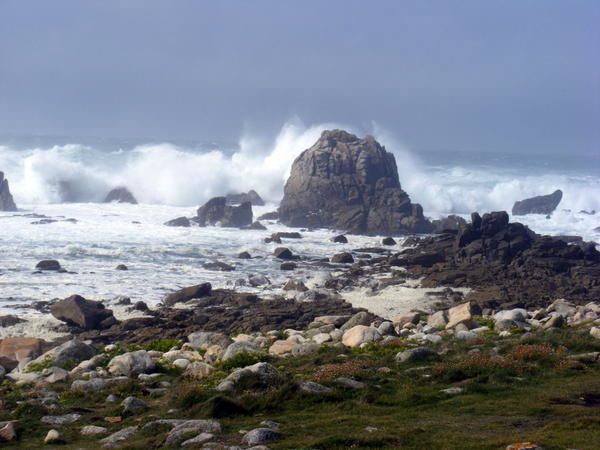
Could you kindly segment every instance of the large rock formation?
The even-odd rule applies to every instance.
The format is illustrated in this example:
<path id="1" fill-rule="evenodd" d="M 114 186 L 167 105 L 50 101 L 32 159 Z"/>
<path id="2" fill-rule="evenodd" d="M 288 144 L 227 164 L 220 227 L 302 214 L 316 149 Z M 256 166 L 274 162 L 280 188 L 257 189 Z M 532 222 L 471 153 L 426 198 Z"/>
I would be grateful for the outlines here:
<path id="1" fill-rule="evenodd" d="M 265 204 L 264 200 L 261 197 L 255 190 L 250 190 L 246 193 L 231 193 L 226 196 L 226 201 L 228 205 L 236 205 L 241 204 L 246 202 L 250 202 L 254 206 L 264 206 Z"/>
<path id="2" fill-rule="evenodd" d="M 125 203 L 136 204 L 138 203 L 136 199 L 130 191 L 125 187 L 118 187 L 111 190 L 107 195 L 104 201 L 106 203 L 110 203 L 114 202 L 119 203 Z"/>
<path id="3" fill-rule="evenodd" d="M 551 300 L 562 297 L 582 304 L 597 299 L 600 295 L 600 254 L 593 243 L 568 244 L 559 238 L 538 235 L 522 224 L 509 222 L 508 214 L 503 211 L 480 215 L 474 212 L 472 222 L 459 231 L 449 230 L 443 234 L 418 240 L 414 247 L 392 257 L 391 265 L 407 267 L 413 275 L 423 278 L 421 286 L 429 288 L 436 286 L 468 287 L 474 289 L 466 298 L 487 307 L 496 308 L 502 305 L 504 309 L 521 305 L 528 307 L 547 304 Z"/>
<path id="4" fill-rule="evenodd" d="M 563 194 L 561 190 L 556 190 L 551 194 L 534 197 L 515 202 L 512 209 L 512 216 L 531 214 L 550 214 L 555 210 L 562 199 Z"/>
<path id="5" fill-rule="evenodd" d="M 10 192 L 9 187 L 8 180 L 4 178 L 4 173 L 0 171 L 0 211 L 16 211 L 17 208 L 11 193 Z"/>
<path id="6" fill-rule="evenodd" d="M 226 204 L 226 197 L 214 197 L 197 210 L 197 217 L 192 219 L 201 226 L 214 225 L 218 225 L 224 227 L 243 227 L 251 225 L 253 216 L 252 210 L 252 206 L 250 202 L 245 202 L 238 206 L 231 206 Z"/>
<path id="7" fill-rule="evenodd" d="M 409 196 L 401 188 L 395 158 L 371 136 L 360 139 L 354 135 L 341 130 L 324 131 L 318 141 L 310 148 L 302 153 L 293 163 L 290 176 L 285 186 L 283 199 L 279 209 L 280 221 L 288 226 L 305 227 L 325 227 L 366 234 L 427 233 L 433 230 L 432 224 L 424 217 L 421 205 L 411 203 Z"/>

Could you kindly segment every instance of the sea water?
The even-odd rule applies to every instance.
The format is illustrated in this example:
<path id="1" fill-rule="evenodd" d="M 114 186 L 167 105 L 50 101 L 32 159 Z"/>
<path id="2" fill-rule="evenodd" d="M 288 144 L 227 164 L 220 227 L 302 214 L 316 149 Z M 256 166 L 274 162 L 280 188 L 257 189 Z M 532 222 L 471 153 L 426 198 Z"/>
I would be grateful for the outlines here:
<path id="1" fill-rule="evenodd" d="M 269 204 L 254 209 L 255 216 L 276 209 L 293 160 L 317 140 L 322 130 L 335 125 L 327 124 L 307 128 L 288 123 L 272 143 L 246 137 L 236 143 L 216 142 L 149 142 L 142 140 L 125 140 L 66 138 L 0 138 L 0 167 L 9 181 L 19 212 L 0 212 L 0 313 L 19 310 L 35 302 L 77 294 L 99 300 L 125 296 L 155 304 L 175 289 L 208 281 L 216 287 L 247 286 L 243 289 L 268 292 L 278 289 L 290 275 L 314 283 L 335 269 L 301 263 L 296 272 L 282 272 L 271 254 L 279 244 L 264 244 L 264 237 L 287 228 L 273 222 L 265 222 L 269 231 L 228 229 L 212 227 L 173 228 L 162 224 L 178 216 L 193 216 L 197 207 L 213 196 L 256 189 Z M 395 154 L 402 188 L 424 208 L 425 215 L 435 218 L 450 214 L 467 216 L 473 211 L 511 210 L 514 201 L 560 189 L 564 192 L 563 201 L 549 219 L 542 215 L 515 217 L 538 233 L 556 235 L 578 235 L 600 243 L 600 160 L 597 154 L 566 157 L 521 153 L 483 153 L 410 151 L 377 132 L 374 136 Z M 344 250 L 380 244 L 380 237 L 349 236 L 349 244 L 330 243 L 334 231 L 318 230 L 303 233 L 303 239 L 283 242 L 295 253 L 316 260 Z M 141 204 L 100 204 L 111 187 L 127 186 Z M 35 273 L 35 264 L 42 259 L 58 259 L 67 273 Z M 247 287 L 248 276 L 263 274 L 273 283 L 269 287 Z M 219 261 L 236 266 L 230 273 L 204 269 L 204 264 Z M 40 225 L 32 214 L 48 216 L 57 222 Z M 237 259 L 238 252 L 250 251 L 251 260 Z M 130 270 L 116 271 L 117 264 L 125 264 Z"/>

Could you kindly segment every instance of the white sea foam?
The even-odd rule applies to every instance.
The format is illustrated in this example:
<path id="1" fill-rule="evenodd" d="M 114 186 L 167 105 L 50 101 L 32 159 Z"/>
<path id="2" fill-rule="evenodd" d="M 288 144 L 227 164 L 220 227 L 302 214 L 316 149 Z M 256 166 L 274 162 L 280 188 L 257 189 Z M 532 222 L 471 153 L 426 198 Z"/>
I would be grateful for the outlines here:
<path id="1" fill-rule="evenodd" d="M 243 136 L 235 149 L 217 148 L 203 151 L 167 143 L 108 149 L 76 144 L 35 148 L 0 147 L 0 169 L 6 173 L 21 211 L 78 219 L 78 223 L 58 222 L 47 225 L 32 225 L 35 219 L 0 212 L 2 254 L 0 258 L 0 313 L 14 310 L 16 305 L 80 294 L 93 299 L 109 299 L 122 294 L 154 305 L 167 293 L 184 286 L 210 281 L 217 287 L 233 286 L 253 274 L 264 274 L 279 287 L 289 275 L 314 281 L 323 275 L 302 266 L 292 274 L 280 271 L 278 262 L 270 256 L 276 244 L 264 244 L 263 239 L 269 232 L 283 230 L 282 226 L 270 223 L 268 232 L 211 228 L 172 228 L 161 225 L 167 220 L 184 215 L 194 215 L 196 206 L 212 196 L 253 188 L 273 203 L 255 210 L 256 215 L 274 209 L 283 192 L 283 186 L 294 158 L 315 142 L 322 130 L 337 125 L 325 124 L 309 127 L 293 122 L 285 125 L 271 144 L 252 136 Z M 540 214 L 517 218 L 538 233 L 580 235 L 586 239 L 600 241 L 600 214 L 586 215 L 579 210 L 600 210 L 600 178 L 592 171 L 564 170 L 552 166 L 545 170 L 531 170 L 524 164 L 475 164 L 466 159 L 458 162 L 430 161 L 396 141 L 392 136 L 374 125 L 373 134 L 396 155 L 401 183 L 413 200 L 422 204 L 427 215 L 435 217 L 451 213 L 466 215 L 473 211 L 510 210 L 514 201 L 533 195 L 549 193 L 558 188 L 563 190 L 565 198 L 549 220 Z M 377 245 L 378 238 L 353 236 L 348 244 L 334 244 L 328 241 L 334 232 L 320 230 L 307 233 L 304 240 L 285 242 L 295 253 L 315 257 L 325 257 L 343 249 Z M 143 204 L 135 205 L 84 203 L 101 200 L 109 189 L 118 185 L 127 185 Z M 50 258 L 58 259 L 71 274 L 32 274 L 36 262 Z M 215 272 L 204 269 L 202 264 L 216 260 L 236 264 L 234 272 Z M 238 261 L 236 254 L 245 250 L 260 258 Z M 129 266 L 130 271 L 115 271 L 114 267 L 121 262 Z M 66 197 L 82 203 L 59 203 Z"/>

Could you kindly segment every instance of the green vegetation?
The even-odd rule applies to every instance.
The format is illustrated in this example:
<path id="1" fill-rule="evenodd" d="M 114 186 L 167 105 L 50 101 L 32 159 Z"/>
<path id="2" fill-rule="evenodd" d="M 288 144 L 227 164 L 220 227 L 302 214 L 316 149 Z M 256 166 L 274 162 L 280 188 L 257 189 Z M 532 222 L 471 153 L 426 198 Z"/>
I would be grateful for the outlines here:
<path id="1" fill-rule="evenodd" d="M 165 395 L 153 397 L 136 381 L 101 392 L 83 396 L 70 393 L 66 383 L 52 386 L 59 394 L 58 409 L 50 410 L 41 403 L 32 404 L 35 395 L 31 389 L 7 383 L 0 384 L 0 394 L 4 407 L 0 409 L 0 420 L 18 419 L 19 443 L 5 448 L 42 448 L 43 437 L 50 427 L 39 423 L 41 415 L 77 412 L 83 415 L 77 424 L 61 427 L 61 433 L 67 442 L 62 449 L 96 448 L 98 438 L 79 436 L 79 428 L 89 424 L 107 426 L 112 433 L 130 425 L 142 425 L 153 418 L 218 418 L 224 428 L 217 440 L 234 446 L 240 443 L 239 430 L 257 427 L 262 420 L 270 419 L 281 423 L 281 438 L 268 446 L 272 449 L 419 449 L 502 450 L 513 442 L 532 441 L 549 450 L 568 449 L 595 450 L 600 442 L 600 405 L 594 401 L 600 393 L 600 365 L 597 361 L 572 358 L 574 354 L 600 351 L 600 343 L 572 328 L 555 332 L 540 332 L 524 339 L 517 337 L 503 338 L 485 336 L 475 342 L 444 341 L 437 350 L 443 350 L 439 359 L 399 364 L 393 359 L 397 352 L 409 347 L 409 343 L 400 339 L 383 346 L 369 346 L 359 351 L 328 347 L 314 354 L 269 360 L 282 374 L 283 381 L 267 390 L 223 395 L 214 391 L 214 386 L 233 369 L 265 359 L 266 355 L 242 354 L 217 368 L 210 377 L 199 381 L 186 380 L 176 373 L 165 373 L 161 379 L 172 383 Z M 121 399 L 129 395 L 141 397 L 151 405 L 150 411 L 139 416 L 124 417 L 121 423 L 109 424 L 103 417 L 120 415 L 119 403 L 105 403 L 107 393 L 114 393 Z M 161 448 L 168 430 L 158 427 L 150 431 L 137 433 L 124 449 Z M 333 392 L 325 395 L 309 395 L 298 389 L 298 380 L 312 380 L 333 388 Z M 349 377 L 367 384 L 364 389 L 342 388 L 336 382 L 337 377 Z M 449 388 L 461 388 L 457 394 L 443 392 Z M 174 407 L 178 413 L 168 413 Z"/>
<path id="2" fill-rule="evenodd" d="M 251 365 L 261 362 L 270 361 L 270 356 L 264 353 L 242 351 L 226 361 L 222 362 L 220 366 L 221 369 L 227 371 L 237 368 L 245 367 Z"/>

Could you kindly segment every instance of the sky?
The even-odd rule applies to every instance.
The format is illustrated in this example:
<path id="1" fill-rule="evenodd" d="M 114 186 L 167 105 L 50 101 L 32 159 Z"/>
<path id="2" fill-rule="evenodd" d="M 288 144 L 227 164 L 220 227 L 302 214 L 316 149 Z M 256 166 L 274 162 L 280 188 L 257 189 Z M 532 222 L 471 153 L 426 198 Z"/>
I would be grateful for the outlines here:
<path id="1" fill-rule="evenodd" d="M 342 123 L 368 133 L 376 122 L 415 149 L 570 154 L 600 152 L 600 2 L 596 0 L 368 0 L 275 0 L 269 1 L 115 0 L 1 0 L 0 5 L 0 135 L 52 135 L 147 138 L 152 139 L 235 140 L 243 133 L 274 134 L 291 118 L 311 125 L 325 122 Z"/>

